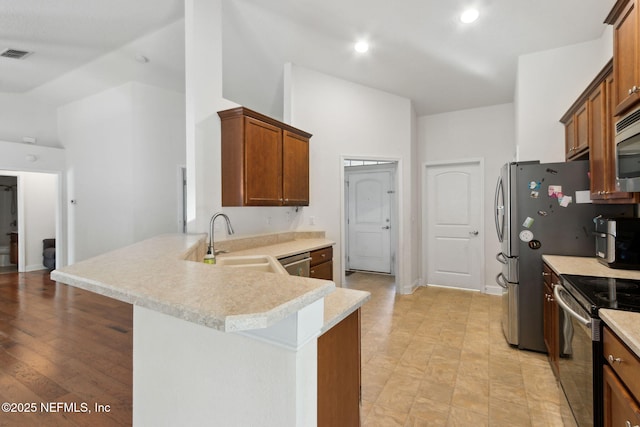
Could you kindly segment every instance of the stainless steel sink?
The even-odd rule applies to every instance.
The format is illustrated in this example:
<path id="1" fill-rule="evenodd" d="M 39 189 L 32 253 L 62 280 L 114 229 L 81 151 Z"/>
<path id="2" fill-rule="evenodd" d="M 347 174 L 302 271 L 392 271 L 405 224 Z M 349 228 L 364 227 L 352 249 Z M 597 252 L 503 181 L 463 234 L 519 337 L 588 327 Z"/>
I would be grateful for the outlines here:
<path id="1" fill-rule="evenodd" d="M 255 271 L 267 272 L 279 274 L 288 274 L 282 265 L 273 257 L 265 255 L 249 255 L 245 256 L 227 256 L 217 257 L 215 265 L 219 266 L 230 267 L 246 270 Z"/>

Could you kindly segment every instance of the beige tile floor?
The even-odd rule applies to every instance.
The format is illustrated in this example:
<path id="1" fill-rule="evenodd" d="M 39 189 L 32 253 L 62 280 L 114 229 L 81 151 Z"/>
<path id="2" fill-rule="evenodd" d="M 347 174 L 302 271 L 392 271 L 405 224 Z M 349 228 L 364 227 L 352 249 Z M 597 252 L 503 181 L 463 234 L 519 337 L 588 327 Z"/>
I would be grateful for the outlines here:
<path id="1" fill-rule="evenodd" d="M 347 277 L 346 287 L 370 291 L 373 298 L 362 309 L 362 426 L 572 426 L 572 421 L 545 355 L 511 348 L 504 339 L 500 326 L 501 297 L 467 291 L 433 287 L 418 288 L 413 295 L 396 295 L 394 277 L 361 273 L 354 273 Z"/>

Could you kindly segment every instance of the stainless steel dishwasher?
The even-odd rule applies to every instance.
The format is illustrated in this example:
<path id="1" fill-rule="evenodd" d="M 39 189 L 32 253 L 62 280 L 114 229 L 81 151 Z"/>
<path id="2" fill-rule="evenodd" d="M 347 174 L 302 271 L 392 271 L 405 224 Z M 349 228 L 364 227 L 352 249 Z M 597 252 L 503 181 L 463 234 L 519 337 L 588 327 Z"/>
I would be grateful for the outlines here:
<path id="1" fill-rule="evenodd" d="M 309 277 L 310 265 L 311 257 L 309 252 L 299 254 L 279 259 L 278 260 L 291 276 L 292 275 L 304 277 Z"/>

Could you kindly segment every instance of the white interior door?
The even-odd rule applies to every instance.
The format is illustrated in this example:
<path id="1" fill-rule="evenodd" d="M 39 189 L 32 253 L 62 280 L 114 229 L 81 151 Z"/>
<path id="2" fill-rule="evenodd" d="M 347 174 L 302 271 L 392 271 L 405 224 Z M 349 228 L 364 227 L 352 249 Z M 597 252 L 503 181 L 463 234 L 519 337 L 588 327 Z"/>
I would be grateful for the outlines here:
<path id="1" fill-rule="evenodd" d="M 479 290 L 483 289 L 483 260 L 482 211 L 483 174 L 481 160 L 471 162 L 430 165 L 426 165 L 426 181 L 424 198 L 425 228 L 427 234 L 426 243 L 426 252 L 427 280 L 429 284 Z"/>
<path id="2" fill-rule="evenodd" d="M 348 189 L 348 225 L 348 246 L 347 269 L 391 273 L 391 205 L 390 198 L 393 190 L 392 171 L 368 171 L 356 173 L 351 172 L 347 175 Z"/>

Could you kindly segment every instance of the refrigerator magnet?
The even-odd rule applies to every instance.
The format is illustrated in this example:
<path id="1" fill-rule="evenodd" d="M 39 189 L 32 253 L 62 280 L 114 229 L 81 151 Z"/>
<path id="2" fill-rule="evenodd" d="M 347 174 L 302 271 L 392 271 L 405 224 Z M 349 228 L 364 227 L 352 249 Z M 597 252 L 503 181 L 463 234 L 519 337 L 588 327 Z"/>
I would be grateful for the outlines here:
<path id="1" fill-rule="evenodd" d="M 560 207 L 561 206 L 566 208 L 571 202 L 572 204 L 572 197 L 570 196 L 563 195 L 562 197 L 558 199 Z"/>
<path id="2" fill-rule="evenodd" d="M 527 217 L 524 221 L 522 225 L 524 227 L 529 228 L 533 225 L 534 221 L 534 219 L 530 217 Z"/>
<path id="3" fill-rule="evenodd" d="M 519 236 L 520 240 L 524 242 L 528 242 L 532 241 L 534 236 L 533 234 L 534 233 L 529 230 L 522 230 L 519 234 Z"/>
<path id="4" fill-rule="evenodd" d="M 548 196 L 554 198 L 558 198 L 562 196 L 562 186 L 560 185 L 549 185 L 548 188 Z"/>
<path id="5" fill-rule="evenodd" d="M 541 186 L 541 184 L 540 182 L 532 181 L 529 184 L 529 189 L 532 190 L 539 190 Z"/>

